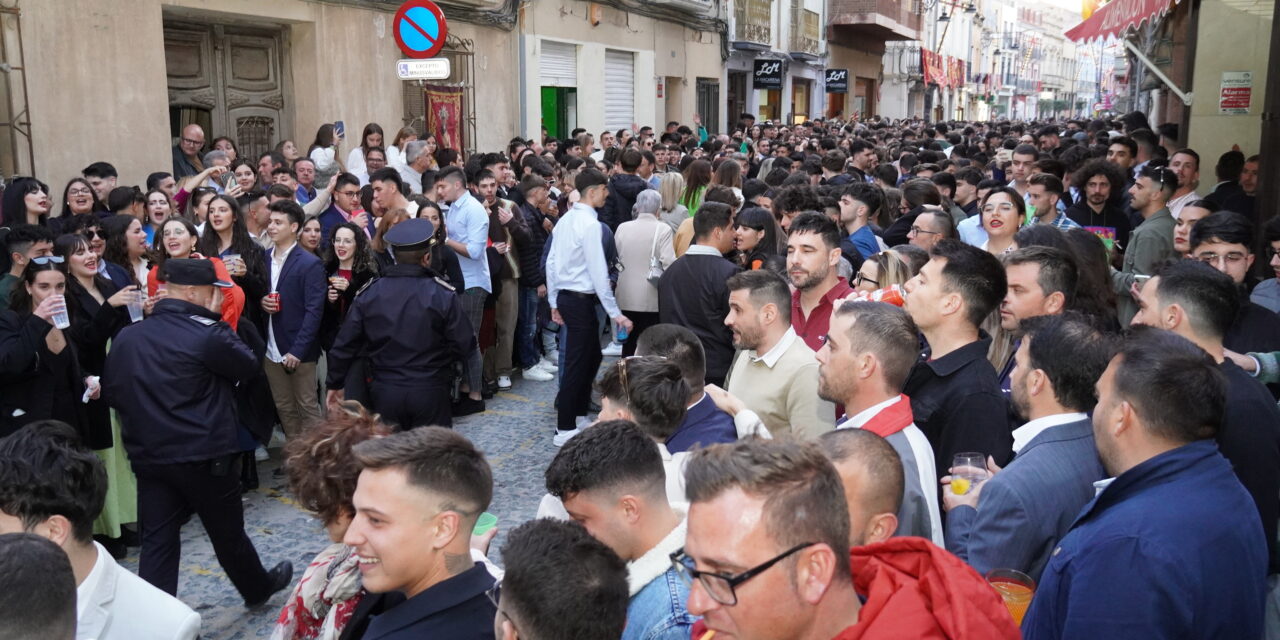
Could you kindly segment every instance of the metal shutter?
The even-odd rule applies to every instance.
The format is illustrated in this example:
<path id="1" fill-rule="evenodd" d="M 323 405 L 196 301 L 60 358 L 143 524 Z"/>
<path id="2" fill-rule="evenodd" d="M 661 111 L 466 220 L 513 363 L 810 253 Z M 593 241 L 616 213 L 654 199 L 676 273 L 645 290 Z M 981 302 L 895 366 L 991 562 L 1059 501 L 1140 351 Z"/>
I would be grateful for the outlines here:
<path id="1" fill-rule="evenodd" d="M 606 49 L 605 72 L 605 129 L 612 130 L 630 128 L 635 119 L 634 108 L 635 77 L 634 70 L 634 53 Z"/>
<path id="2" fill-rule="evenodd" d="M 541 86 L 570 87 L 577 87 L 577 45 L 546 40 L 542 40 L 539 58 L 539 66 L 541 82 Z"/>

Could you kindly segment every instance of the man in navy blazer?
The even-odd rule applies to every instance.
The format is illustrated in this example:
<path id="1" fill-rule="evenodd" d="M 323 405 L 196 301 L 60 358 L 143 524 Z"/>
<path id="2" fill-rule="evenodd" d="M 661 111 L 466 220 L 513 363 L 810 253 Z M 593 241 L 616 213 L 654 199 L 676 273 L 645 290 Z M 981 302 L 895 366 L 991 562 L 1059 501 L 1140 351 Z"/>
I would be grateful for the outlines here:
<path id="1" fill-rule="evenodd" d="M 1094 482 L 1106 477 L 1095 445 L 1089 413 L 1097 402 L 1094 386 L 1116 349 L 1114 339 L 1092 327 L 1079 314 L 1071 314 L 1032 317 L 1021 322 L 1022 335 L 1011 379 L 1013 407 L 1029 421 L 1013 431 L 1015 457 L 1006 467 L 960 496 L 944 490 L 944 507 L 948 513 L 945 535 L 947 549 L 968 563 L 982 575 L 992 569 L 1017 569 L 1038 581 L 1059 539 L 1065 534 L 1083 507 L 1095 496 Z"/>
<path id="2" fill-rule="evenodd" d="M 374 220 L 371 214 L 363 210 L 360 201 L 360 181 L 354 174 L 344 172 L 337 175 L 334 182 L 333 202 L 317 217 L 321 225 L 321 248 L 329 247 L 331 231 L 339 225 L 346 222 L 352 222 L 360 226 L 362 221 L 370 236 L 375 232 Z"/>
<path id="3" fill-rule="evenodd" d="M 290 200 L 280 200 L 269 205 L 267 232 L 274 245 L 265 257 L 271 292 L 260 301 L 267 318 L 263 333 L 267 338 L 267 357 L 263 364 L 286 438 L 293 438 L 310 422 L 321 418 L 318 399 L 316 364 L 320 350 L 318 335 L 327 289 L 322 261 L 298 245 L 297 238 L 304 216 L 301 206 Z"/>

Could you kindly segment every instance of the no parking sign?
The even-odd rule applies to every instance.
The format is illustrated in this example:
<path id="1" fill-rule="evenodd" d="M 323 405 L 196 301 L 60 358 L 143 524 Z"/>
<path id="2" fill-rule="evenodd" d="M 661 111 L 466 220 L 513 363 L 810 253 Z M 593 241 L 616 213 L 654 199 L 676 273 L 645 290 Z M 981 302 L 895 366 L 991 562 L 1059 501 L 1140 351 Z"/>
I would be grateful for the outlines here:
<path id="1" fill-rule="evenodd" d="M 408 0 L 397 10 L 393 22 L 393 32 L 396 42 L 404 54 L 409 58 L 422 59 L 435 57 L 445 45 L 448 32 L 445 16 L 439 6 L 430 0 Z"/>

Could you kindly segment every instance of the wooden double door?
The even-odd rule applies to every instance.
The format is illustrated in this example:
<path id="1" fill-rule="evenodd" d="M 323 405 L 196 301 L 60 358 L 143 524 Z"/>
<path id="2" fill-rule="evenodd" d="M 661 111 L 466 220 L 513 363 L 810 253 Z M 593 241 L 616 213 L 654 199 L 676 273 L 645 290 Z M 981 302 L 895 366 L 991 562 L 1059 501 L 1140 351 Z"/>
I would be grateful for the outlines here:
<path id="1" fill-rule="evenodd" d="M 182 128 L 191 123 L 200 124 L 205 132 L 207 147 L 217 136 L 227 136 L 235 141 L 240 156 L 253 162 L 257 155 L 273 148 L 279 140 L 292 138 L 292 126 L 285 109 L 289 94 L 285 73 L 287 53 L 283 31 L 279 29 L 166 21 L 164 33 L 171 135 L 176 142 Z M 311 140 L 294 140 L 304 150 Z"/>

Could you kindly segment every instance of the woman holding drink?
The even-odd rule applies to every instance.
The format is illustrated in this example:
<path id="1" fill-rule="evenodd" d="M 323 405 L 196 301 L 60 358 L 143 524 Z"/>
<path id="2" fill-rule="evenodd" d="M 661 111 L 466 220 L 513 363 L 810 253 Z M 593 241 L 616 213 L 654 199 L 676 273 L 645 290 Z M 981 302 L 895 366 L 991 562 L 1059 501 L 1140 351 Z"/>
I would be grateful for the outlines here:
<path id="1" fill-rule="evenodd" d="M 239 206 L 235 199 L 224 195 L 217 195 L 208 204 L 208 217 L 204 231 L 195 247 L 203 256 L 221 258 L 233 282 L 242 289 L 244 296 L 244 314 L 251 320 L 256 321 L 261 311 L 261 300 L 268 292 L 269 281 L 262 248 L 250 236 Z"/>
<path id="2" fill-rule="evenodd" d="M 326 300 L 319 333 L 321 347 L 326 353 L 332 348 L 342 324 L 354 300 L 356 294 L 378 275 L 378 269 L 366 233 L 354 223 L 347 222 L 335 226 L 330 233 L 328 254 L 324 260 L 328 286 Z M 345 387 L 347 399 L 367 401 L 367 396 L 364 392 L 364 359 L 357 359 L 348 371 Z"/>
<path id="3" fill-rule="evenodd" d="M 104 368 L 109 342 L 131 319 L 125 307 L 133 305 L 141 319 L 141 303 L 138 286 L 119 287 L 97 271 L 100 259 L 83 235 L 66 234 L 56 239 L 54 253 L 62 258 L 67 280 L 65 296 L 72 326 L 66 332 L 85 375 L 100 376 Z M 84 431 L 85 442 L 104 463 L 108 482 L 104 508 L 94 524 L 94 533 L 114 557 L 123 557 L 125 550 L 121 525 L 137 521 L 136 481 L 122 444 L 120 423 L 116 414 L 100 399 L 92 399 L 84 405 L 86 424 Z"/>
<path id="4" fill-rule="evenodd" d="M 64 260 L 58 256 L 35 257 L 24 271 L 22 280 L 13 290 L 10 309 L 0 310 L 0 437 L 7 436 L 28 423 L 39 420 L 54 419 L 66 422 L 83 435 L 86 424 L 82 397 L 97 398 L 99 391 L 98 381 L 83 375 L 74 349 L 64 331 L 70 327 L 67 304 L 65 298 L 67 277 L 61 269 Z"/>
<path id="5" fill-rule="evenodd" d="M 194 225 L 188 220 L 181 218 L 170 218 L 163 223 L 158 230 L 153 248 L 154 264 L 147 277 L 147 295 L 152 305 L 156 297 L 163 297 L 164 282 L 161 276 L 165 262 L 170 259 L 206 258 L 195 250 L 198 238 Z M 244 307 L 245 297 L 244 291 L 237 285 L 222 291 L 222 320 L 230 325 L 233 330 L 237 329 L 239 319 Z M 208 258 L 213 264 L 217 277 L 222 280 L 233 281 L 228 268 L 219 257 Z"/>

